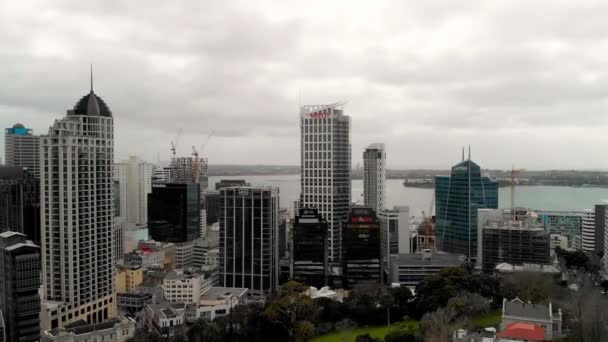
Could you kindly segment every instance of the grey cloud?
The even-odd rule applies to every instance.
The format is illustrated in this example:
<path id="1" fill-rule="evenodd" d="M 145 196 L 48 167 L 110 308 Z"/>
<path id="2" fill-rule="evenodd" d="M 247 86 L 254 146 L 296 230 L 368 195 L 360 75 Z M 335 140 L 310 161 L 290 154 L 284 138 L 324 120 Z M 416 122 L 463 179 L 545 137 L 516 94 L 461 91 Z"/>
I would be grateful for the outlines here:
<path id="1" fill-rule="evenodd" d="M 496 1 L 475 4 L 451 1 L 381 1 L 370 3 L 303 1 L 285 3 L 272 1 L 189 1 L 152 4 L 139 1 L 29 1 L 0 3 L 0 42 L 6 49 L 0 50 L 0 109 L 5 127 L 19 120 L 41 133 L 88 91 L 88 64 L 95 63 L 95 90 L 115 113 L 118 160 L 135 153 L 149 160 L 167 159 L 169 142 L 180 127 L 184 131 L 180 150 L 187 154 L 191 145 L 200 145 L 212 129 L 216 133 L 205 152 L 213 163 L 299 164 L 298 102 L 319 103 L 347 100 L 346 112 L 353 117 L 353 164 L 359 159 L 361 148 L 373 141 L 386 141 L 389 151 L 389 167 L 446 167 L 459 155 L 458 145 L 479 144 L 477 155 L 486 167 L 508 166 L 516 158 L 527 167 L 558 168 L 565 162 L 555 156 L 573 154 L 566 167 L 608 168 L 604 161 L 578 156 L 574 151 L 602 140 L 608 127 L 606 102 L 608 46 L 604 39 L 608 23 L 604 18 L 608 5 L 602 2 Z M 570 131 L 581 132 L 576 143 L 562 137 Z M 549 151 L 541 156 L 535 152 L 540 148 Z"/>

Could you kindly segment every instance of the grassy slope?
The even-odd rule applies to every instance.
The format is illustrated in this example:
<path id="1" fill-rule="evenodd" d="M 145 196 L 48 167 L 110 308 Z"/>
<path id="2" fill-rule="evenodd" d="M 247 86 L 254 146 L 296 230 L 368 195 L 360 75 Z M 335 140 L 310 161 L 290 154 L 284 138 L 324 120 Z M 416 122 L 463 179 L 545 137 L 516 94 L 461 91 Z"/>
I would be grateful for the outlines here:
<path id="1" fill-rule="evenodd" d="M 370 334 L 371 336 L 383 339 L 390 329 L 399 325 L 406 324 L 413 324 L 417 330 L 419 322 L 415 321 L 408 321 L 406 322 L 400 322 L 393 324 L 389 327 L 385 326 L 375 326 L 364 328 L 358 328 L 348 331 L 334 332 L 319 336 L 311 340 L 311 342 L 354 342 L 356 337 L 363 334 Z"/>

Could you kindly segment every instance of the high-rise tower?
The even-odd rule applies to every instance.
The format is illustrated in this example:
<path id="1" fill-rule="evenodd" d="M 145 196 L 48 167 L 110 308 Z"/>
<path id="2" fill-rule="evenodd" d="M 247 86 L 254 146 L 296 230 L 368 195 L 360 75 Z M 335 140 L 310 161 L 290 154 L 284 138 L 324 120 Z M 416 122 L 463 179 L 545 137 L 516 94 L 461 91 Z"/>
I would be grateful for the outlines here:
<path id="1" fill-rule="evenodd" d="M 279 264 L 279 236 L 278 232 L 279 188 L 256 186 L 223 187 L 220 191 L 220 205 L 219 260 L 220 284 L 225 287 L 248 288 L 250 295 L 258 297 L 266 297 L 276 293 L 278 286 Z"/>
<path id="2" fill-rule="evenodd" d="M 478 209 L 486 208 L 493 209 L 498 208 L 498 183 L 487 176 L 483 176 L 479 165 L 470 160 L 470 151 L 468 160 L 464 160 L 464 151 L 463 153 L 463 161 L 452 167 L 450 176 L 436 176 L 435 183 L 436 213 L 436 227 L 439 246 L 443 251 L 466 255 L 470 260 L 476 258 L 478 237 L 477 222 Z"/>
<path id="3" fill-rule="evenodd" d="M 364 169 L 363 179 L 364 187 L 364 206 L 369 207 L 378 213 L 386 209 L 385 207 L 386 185 L 386 153 L 384 143 L 375 143 L 368 146 L 363 153 Z"/>
<path id="4" fill-rule="evenodd" d="M 131 156 L 127 161 L 115 164 L 114 175 L 114 179 L 118 181 L 121 191 L 120 196 L 121 216 L 124 216 L 127 222 L 133 223 L 141 225 L 147 223 L 148 213 L 147 214 L 148 206 L 147 200 L 148 194 L 152 192 L 152 179 L 153 165 L 139 160 L 136 156 Z"/>
<path id="5" fill-rule="evenodd" d="M 41 137 L 40 159 L 41 163 L 41 211 L 43 290 L 42 329 L 48 329 L 59 327 L 81 319 L 91 323 L 100 322 L 115 315 L 113 234 L 114 216 L 113 179 L 114 152 L 113 120 L 111 111 L 103 100 L 94 93 L 91 80 L 91 91 L 78 101 L 72 110 L 68 110 L 66 116 L 54 122 L 47 135 Z"/>
<path id="6" fill-rule="evenodd" d="M 40 284 L 40 248 L 36 245 L 23 234 L 17 232 L 7 231 L 0 234 L 0 309 L 4 331 L 4 342 L 29 342 L 40 341 L 40 323 L 39 319 L 40 307 L 40 299 L 38 291 Z"/>
<path id="7" fill-rule="evenodd" d="M 329 262 L 338 264 L 341 256 L 341 223 L 346 220 L 351 200 L 351 155 L 350 132 L 350 116 L 344 115 L 342 102 L 328 105 L 309 105 L 301 107 L 300 111 L 301 141 L 301 191 L 300 208 L 316 208 L 321 216 L 328 222 Z"/>
<path id="8" fill-rule="evenodd" d="M 24 125 L 18 123 L 5 130 L 5 165 L 17 167 L 22 169 L 26 169 L 30 172 L 37 178 L 39 178 L 39 136 L 33 135 L 32 129 L 24 127 Z"/>

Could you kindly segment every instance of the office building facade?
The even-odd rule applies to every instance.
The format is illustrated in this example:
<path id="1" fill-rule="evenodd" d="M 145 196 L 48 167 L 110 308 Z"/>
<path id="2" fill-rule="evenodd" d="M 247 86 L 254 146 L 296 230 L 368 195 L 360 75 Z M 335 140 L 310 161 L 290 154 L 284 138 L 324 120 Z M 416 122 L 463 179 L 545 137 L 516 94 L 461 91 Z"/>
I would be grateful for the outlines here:
<path id="1" fill-rule="evenodd" d="M 114 173 L 114 179 L 119 182 L 120 192 L 120 211 L 122 216 L 124 216 L 127 222 L 142 225 L 147 222 L 147 213 L 148 207 L 147 202 L 149 193 L 151 192 L 153 165 L 142 161 L 131 155 L 128 161 L 115 164 Z"/>
<path id="2" fill-rule="evenodd" d="M 373 209 L 364 207 L 353 207 L 350 211 L 347 221 L 344 222 L 342 235 L 343 239 L 342 271 L 343 285 L 346 288 L 352 288 L 358 285 L 377 283 L 381 283 L 381 251 L 380 224 Z"/>
<path id="3" fill-rule="evenodd" d="M 21 169 L 25 169 L 31 172 L 35 178 L 39 178 L 40 166 L 40 159 L 39 151 L 40 137 L 33 134 L 33 130 L 25 127 L 22 124 L 18 123 L 10 128 L 5 128 L 5 165 L 17 167 Z"/>
<path id="4" fill-rule="evenodd" d="M 341 254 L 341 224 L 346 220 L 351 200 L 351 164 L 350 117 L 344 114 L 342 103 L 327 105 L 312 105 L 300 107 L 301 149 L 301 195 L 299 204 L 300 208 L 316 208 L 327 221 L 329 226 L 328 238 L 329 242 L 329 255 L 330 263 L 339 264 Z"/>
<path id="5" fill-rule="evenodd" d="M 38 292 L 40 284 L 40 248 L 21 233 L 7 231 L 0 234 L 0 259 L 1 263 L 0 274 L 0 310 L 4 318 L 5 338 L 6 342 L 38 341 L 40 336 L 40 322 L 39 318 L 40 308 L 40 297 Z"/>
<path id="6" fill-rule="evenodd" d="M 413 241 L 410 230 L 409 223 L 410 216 L 409 213 L 409 207 L 405 206 L 394 206 L 392 210 L 384 210 L 378 213 L 377 216 L 380 223 L 381 241 L 382 265 L 382 272 L 385 280 L 391 279 L 390 273 L 391 269 L 390 265 L 391 259 L 390 255 L 403 254 L 408 254 L 413 253 Z"/>
<path id="7" fill-rule="evenodd" d="M 300 209 L 296 217 L 293 226 L 293 245 L 292 264 L 293 280 L 300 282 L 306 285 L 320 288 L 328 285 L 328 260 L 329 255 L 327 235 L 328 235 L 328 223 L 319 213 L 317 209 Z"/>
<path id="8" fill-rule="evenodd" d="M 148 228 L 150 236 L 153 240 L 161 242 L 181 242 L 192 241 L 198 238 L 200 234 L 200 198 L 199 184 L 193 183 L 169 183 L 165 184 L 153 184 L 152 191 L 148 196 Z"/>
<path id="9" fill-rule="evenodd" d="M 498 183 L 487 176 L 482 176 L 480 166 L 468 159 L 452 167 L 450 176 L 436 176 L 435 183 L 436 225 L 436 233 L 438 241 L 438 248 L 446 252 L 466 255 L 470 260 L 475 258 L 477 253 L 477 210 L 483 208 L 498 208 Z"/>
<path id="10" fill-rule="evenodd" d="M 375 143 L 368 146 L 363 153 L 363 162 L 364 166 L 363 183 L 364 188 L 363 192 L 364 198 L 364 206 L 372 208 L 378 213 L 386 209 L 386 154 L 385 145 L 382 143 Z"/>
<path id="11" fill-rule="evenodd" d="M 595 241 L 596 235 L 595 228 L 596 230 L 595 219 L 595 210 L 591 209 L 585 211 L 582 217 L 581 223 L 582 227 L 581 234 L 581 247 L 582 251 L 591 253 L 595 252 Z"/>
<path id="12" fill-rule="evenodd" d="M 546 230 L 552 234 L 558 234 L 567 237 L 568 239 L 569 248 L 576 249 L 580 249 L 581 245 L 581 241 L 583 218 L 587 213 L 584 211 L 557 211 L 543 210 L 539 212 L 539 222 L 543 223 Z"/>
<path id="13" fill-rule="evenodd" d="M 594 251 L 596 254 L 604 251 L 604 247 L 605 239 L 604 239 L 606 220 L 606 209 L 608 208 L 608 204 L 598 204 L 594 206 L 595 214 L 595 249 Z"/>
<path id="14" fill-rule="evenodd" d="M 18 167 L 0 166 L 0 231 L 4 231 L 8 230 L 23 233 L 36 244 L 40 245 L 40 191 L 39 182 L 33 173 Z"/>
<path id="15" fill-rule="evenodd" d="M 40 161 L 41 175 L 41 244 L 43 259 L 43 293 L 44 297 L 42 317 L 43 329 L 54 329 L 82 319 L 90 323 L 101 322 L 115 315 L 113 234 L 114 230 L 114 206 L 113 185 L 114 143 L 112 114 L 105 102 L 90 89 L 90 93 L 82 97 L 72 110 L 68 110 L 65 117 L 55 121 L 48 134 L 41 137 Z"/>
<path id="16" fill-rule="evenodd" d="M 277 290 L 279 269 L 278 264 L 278 232 L 279 192 L 278 188 L 268 187 L 227 187 L 220 190 L 220 253 L 219 257 L 220 279 L 221 287 L 249 288 L 248 296 L 265 297 L 271 295 Z"/>

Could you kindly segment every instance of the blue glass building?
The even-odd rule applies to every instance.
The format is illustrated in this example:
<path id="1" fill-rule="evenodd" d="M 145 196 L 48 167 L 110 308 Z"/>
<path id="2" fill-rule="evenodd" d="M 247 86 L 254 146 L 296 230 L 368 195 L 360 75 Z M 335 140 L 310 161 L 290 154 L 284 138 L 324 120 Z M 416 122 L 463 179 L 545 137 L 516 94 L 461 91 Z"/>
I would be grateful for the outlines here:
<path id="1" fill-rule="evenodd" d="M 498 183 L 487 176 L 482 176 L 479 165 L 468 159 L 452 167 L 450 176 L 437 176 L 435 180 L 436 221 L 436 234 L 439 241 L 438 246 L 442 251 L 466 255 L 469 259 L 477 257 L 477 210 L 481 208 L 498 208 Z"/>

